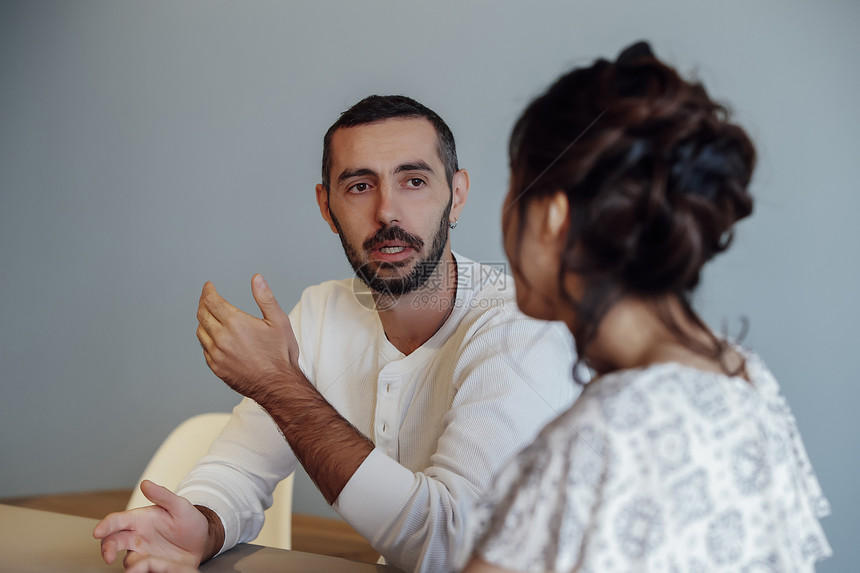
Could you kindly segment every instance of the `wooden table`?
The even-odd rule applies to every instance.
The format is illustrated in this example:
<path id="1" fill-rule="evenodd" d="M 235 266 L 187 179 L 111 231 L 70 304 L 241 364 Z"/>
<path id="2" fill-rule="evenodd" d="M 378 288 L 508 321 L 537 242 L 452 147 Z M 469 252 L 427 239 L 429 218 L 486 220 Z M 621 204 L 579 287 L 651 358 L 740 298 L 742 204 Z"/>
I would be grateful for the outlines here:
<path id="1" fill-rule="evenodd" d="M 4 573 L 35 572 L 102 573 L 109 571 L 122 571 L 121 557 L 110 567 L 101 560 L 99 541 L 92 537 L 92 531 L 98 520 L 4 505 L 0 505 L 0 570 Z M 201 566 L 201 573 L 236 572 L 240 573 L 287 572 L 293 573 L 316 572 L 349 573 L 392 573 L 398 571 L 392 567 L 358 562 L 332 557 L 247 544 L 242 544 Z"/>

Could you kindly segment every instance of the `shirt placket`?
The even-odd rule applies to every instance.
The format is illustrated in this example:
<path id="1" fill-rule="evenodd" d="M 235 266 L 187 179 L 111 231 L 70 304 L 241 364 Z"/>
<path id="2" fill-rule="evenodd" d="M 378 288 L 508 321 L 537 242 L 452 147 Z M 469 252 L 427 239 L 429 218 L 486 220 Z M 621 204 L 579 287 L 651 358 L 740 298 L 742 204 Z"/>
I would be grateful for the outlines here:
<path id="1" fill-rule="evenodd" d="M 375 445 L 391 458 L 397 460 L 398 449 L 399 419 L 398 415 L 400 394 L 402 385 L 401 377 L 386 372 L 384 367 L 378 379 L 376 407 L 374 432 L 376 436 Z"/>

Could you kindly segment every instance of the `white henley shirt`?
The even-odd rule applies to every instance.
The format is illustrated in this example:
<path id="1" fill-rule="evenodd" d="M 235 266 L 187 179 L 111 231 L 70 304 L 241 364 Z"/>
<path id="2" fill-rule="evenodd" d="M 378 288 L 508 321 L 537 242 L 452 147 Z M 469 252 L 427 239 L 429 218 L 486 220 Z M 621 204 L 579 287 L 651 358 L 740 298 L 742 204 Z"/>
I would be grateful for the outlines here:
<path id="1" fill-rule="evenodd" d="M 367 288 L 356 279 L 330 281 L 307 289 L 289 316 L 300 347 L 299 365 L 309 380 L 343 417 L 376 444 L 341 492 L 333 508 L 390 563 L 408 571 L 448 571 L 454 567 L 457 551 L 465 536 L 464 516 L 488 488 L 495 473 L 539 432 L 546 423 L 567 408 L 579 391 L 571 376 L 574 359 L 573 340 L 564 325 L 528 319 L 515 307 L 513 280 L 495 268 L 455 255 L 458 267 L 457 295 L 450 317 L 426 343 L 407 356 L 399 352 L 385 336 L 378 314 L 363 302 L 371 300 Z M 212 448 L 181 483 L 177 493 L 194 503 L 211 508 L 221 519 L 226 532 L 222 551 L 255 538 L 263 524 L 263 511 L 270 506 L 275 485 L 294 470 L 298 461 L 271 417 L 257 403 L 244 398 Z M 445 303 L 428 299 L 421 304 Z"/>

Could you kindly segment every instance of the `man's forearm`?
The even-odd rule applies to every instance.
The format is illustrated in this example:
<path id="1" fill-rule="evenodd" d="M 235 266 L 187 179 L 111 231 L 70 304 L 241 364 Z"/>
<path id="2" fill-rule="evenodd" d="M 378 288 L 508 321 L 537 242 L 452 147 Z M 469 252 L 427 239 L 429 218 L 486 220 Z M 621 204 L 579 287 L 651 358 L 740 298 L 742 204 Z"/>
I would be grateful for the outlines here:
<path id="1" fill-rule="evenodd" d="M 374 448 L 374 444 L 338 413 L 303 375 L 291 373 L 285 383 L 259 402 L 274 420 L 287 440 L 296 456 L 328 502 L 333 504 L 346 484 L 361 464 Z"/>

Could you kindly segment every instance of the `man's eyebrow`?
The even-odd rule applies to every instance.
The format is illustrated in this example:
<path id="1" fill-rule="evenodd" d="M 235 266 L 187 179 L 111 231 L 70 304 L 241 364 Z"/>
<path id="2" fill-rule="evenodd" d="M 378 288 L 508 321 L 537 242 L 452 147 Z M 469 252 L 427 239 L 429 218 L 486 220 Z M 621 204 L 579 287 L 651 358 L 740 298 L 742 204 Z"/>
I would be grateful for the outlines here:
<path id="1" fill-rule="evenodd" d="M 431 174 L 435 174 L 435 173 L 431 166 L 422 160 L 419 160 L 412 163 L 407 163 L 399 165 L 393 172 L 395 174 L 407 171 L 425 171 Z"/>
<path id="2" fill-rule="evenodd" d="M 372 175 L 377 175 L 373 170 L 366 168 L 348 168 L 343 171 L 338 175 L 337 182 L 341 183 L 350 178 L 355 177 L 365 176 Z"/>

